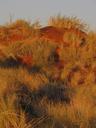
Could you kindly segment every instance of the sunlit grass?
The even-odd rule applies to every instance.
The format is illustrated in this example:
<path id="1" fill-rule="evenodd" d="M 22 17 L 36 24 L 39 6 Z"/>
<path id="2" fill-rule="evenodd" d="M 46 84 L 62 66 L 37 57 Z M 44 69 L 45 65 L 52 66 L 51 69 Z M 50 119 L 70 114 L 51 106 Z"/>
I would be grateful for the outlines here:
<path id="1" fill-rule="evenodd" d="M 30 22 L 23 20 L 18 20 L 4 26 L 0 26 L 0 128 L 64 128 L 96 128 L 96 66 L 96 33 L 89 31 L 86 24 L 82 23 L 82 21 L 75 17 L 63 17 L 59 15 L 58 16 L 50 18 L 48 25 L 52 26 L 57 28 L 57 30 L 65 31 L 64 36 L 64 41 L 71 44 L 65 47 L 63 43 L 61 44 L 60 42 L 56 43 L 50 40 L 45 39 L 40 37 L 40 33 L 42 35 L 39 30 L 41 26 L 38 21 L 32 24 Z M 59 56 L 59 61 L 54 59 L 57 53 Z M 82 44 L 82 40 L 86 35 L 86 40 Z M 59 48 L 59 52 L 55 53 L 57 48 Z M 63 62 L 63 66 L 59 65 Z M 84 31 L 83 35 L 81 33 Z M 5 44 L 8 42 L 7 46 Z M 64 29 L 67 28 L 67 31 Z M 27 62 L 29 59 L 29 63 Z"/>

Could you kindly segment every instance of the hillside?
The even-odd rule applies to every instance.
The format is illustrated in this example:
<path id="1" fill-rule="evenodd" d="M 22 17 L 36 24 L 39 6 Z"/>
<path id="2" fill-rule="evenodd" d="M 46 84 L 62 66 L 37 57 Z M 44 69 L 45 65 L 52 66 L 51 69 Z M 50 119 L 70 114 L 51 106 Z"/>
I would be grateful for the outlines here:
<path id="1" fill-rule="evenodd" d="M 38 22 L 32 24 L 27 21 L 23 20 L 18 20 L 9 24 L 0 27 L 0 128 L 96 128 L 96 33 L 87 29 L 86 30 L 87 26 L 78 19 L 74 18 L 66 17 L 67 18 L 59 17 L 51 17 L 47 25 L 42 27 Z"/>

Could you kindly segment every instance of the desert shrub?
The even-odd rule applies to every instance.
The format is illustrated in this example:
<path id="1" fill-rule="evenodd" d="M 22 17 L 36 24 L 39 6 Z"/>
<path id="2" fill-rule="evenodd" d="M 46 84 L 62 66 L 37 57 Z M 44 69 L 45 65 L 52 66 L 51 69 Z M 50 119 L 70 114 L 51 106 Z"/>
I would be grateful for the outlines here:
<path id="1" fill-rule="evenodd" d="M 1 109 L 0 116 L 0 127 L 2 124 L 2 128 L 10 127 L 11 126 L 14 128 L 21 127 L 19 128 L 26 127 L 36 127 L 37 125 L 41 125 L 42 122 L 48 119 L 47 118 L 45 115 L 46 114 L 39 104 L 39 97 L 38 92 L 39 90 L 42 86 L 47 84 L 48 82 L 47 78 L 42 74 L 36 73 L 30 74 L 26 69 L 22 68 L 16 69 L 0 68 L 0 88 L 0 98 L 1 96 L 0 103 L 0 111 Z M 3 87 L 2 85 L 3 83 Z M 15 98 L 14 96 L 15 94 Z"/>
<path id="2" fill-rule="evenodd" d="M 19 83 L 23 83 L 31 88 L 32 90 L 37 89 L 41 86 L 48 83 L 48 81 L 49 81 L 47 77 L 42 73 L 36 72 L 38 73 L 31 73 L 33 74 L 29 73 L 29 71 L 25 68 L 20 67 L 18 68 L 0 68 L 0 83 L 3 83 L 4 80 L 4 86 L 5 84 L 4 88 L 15 88 L 14 84 L 15 85 L 16 84 L 17 86 L 19 81 Z"/>
<path id="3" fill-rule="evenodd" d="M 22 19 L 20 19 L 16 20 L 16 21 L 12 23 L 12 22 L 9 24 L 7 24 L 7 27 L 12 28 L 25 27 L 30 27 L 31 25 L 31 23 L 27 21 Z"/>
<path id="4" fill-rule="evenodd" d="M 15 128 L 19 128 L 17 127 L 22 128 L 33 128 L 41 125 L 42 127 L 42 122 L 46 121 L 45 120 L 45 119 L 47 120 L 46 116 L 42 116 L 38 118 L 31 118 L 31 120 L 28 120 L 26 114 L 23 110 L 24 109 L 18 108 L 18 109 L 17 111 L 16 104 L 17 103 L 15 103 L 17 99 L 17 96 L 16 98 L 15 94 L 12 95 L 7 97 L 6 101 L 4 97 L 3 99 L 3 96 L 0 96 L 0 127 L 3 128 L 12 128 L 10 127 Z"/>
<path id="5" fill-rule="evenodd" d="M 2 40 L 2 41 L 8 38 L 8 33 L 9 35 L 8 30 L 5 26 L 1 26 L 0 29 L 0 40 Z"/>
<path id="6" fill-rule="evenodd" d="M 75 47 L 71 46 L 67 47 L 63 47 L 61 50 L 60 56 L 62 60 L 66 61 L 64 62 L 68 62 L 75 63 L 73 62 L 78 61 L 76 60 L 80 58 L 76 58 L 78 57 L 77 54 L 77 49 Z"/>
<path id="7" fill-rule="evenodd" d="M 23 127 L 28 128 L 32 128 L 32 127 L 31 123 L 27 122 L 26 123 L 26 118 L 24 113 L 21 111 L 19 112 L 21 113 L 17 113 L 16 107 L 14 103 L 16 97 L 13 95 L 12 97 L 8 97 L 6 100 L 2 97 L 4 96 L 0 96 L 0 127 L 3 128 L 11 128 L 9 127 L 15 128 L 19 128 L 17 127 L 21 128 L 25 128 Z"/>
<path id="8" fill-rule="evenodd" d="M 22 19 L 18 19 L 18 20 L 10 24 L 7 24 L 6 27 L 9 28 L 9 31 L 13 29 L 14 30 L 17 30 L 17 32 L 21 31 L 23 33 L 21 34 L 27 36 L 27 34 L 30 39 L 30 36 L 33 37 L 38 35 L 39 31 L 38 31 L 41 26 L 39 22 L 40 21 L 34 21 L 36 22 L 32 23 L 29 21 Z M 14 32 L 15 31 L 13 31 L 13 32 Z M 12 34 L 12 33 L 11 32 L 11 34 Z"/>
<path id="9" fill-rule="evenodd" d="M 54 123 L 55 121 L 54 128 L 57 121 L 62 127 L 75 128 L 73 127 L 80 128 L 78 127 L 86 128 L 93 127 L 91 128 L 95 127 L 94 128 L 96 127 L 95 124 L 96 122 L 94 122 L 96 118 L 95 107 L 95 89 L 96 87 L 94 86 L 91 88 L 92 87 L 88 86 L 87 90 L 86 87 L 80 87 L 76 89 L 77 88 L 73 88 L 76 90 L 74 90 L 74 94 L 72 102 L 68 105 L 61 103 L 54 104 L 54 103 L 51 104 L 45 103 L 48 114 L 52 116 L 53 118 Z M 94 120 L 93 121 L 93 122 L 90 121 Z"/>
<path id="10" fill-rule="evenodd" d="M 48 61 L 49 58 L 54 52 L 57 46 L 56 45 L 56 44 L 49 41 L 43 40 L 44 41 L 40 40 L 42 41 L 33 42 L 32 46 L 33 44 L 33 55 L 34 61 L 36 64 L 37 65 L 47 65 L 45 64 L 51 63 L 52 59 L 49 63 L 49 60 Z"/>
<path id="11" fill-rule="evenodd" d="M 62 16 L 59 14 L 59 15 L 52 17 L 50 17 L 48 24 L 56 27 L 62 28 L 66 28 L 70 29 L 71 28 L 75 28 L 81 30 L 86 30 L 87 29 L 87 25 L 82 22 L 81 20 L 76 17 L 72 17 Z"/>
<path id="12" fill-rule="evenodd" d="M 21 56 L 25 55 L 29 55 L 27 54 L 32 55 L 32 45 L 30 44 L 26 44 L 23 42 L 17 42 L 13 44 L 11 44 L 7 47 L 6 48 L 6 55 L 7 55 L 11 56 L 9 55 L 20 56 L 21 54 Z"/>
<path id="13" fill-rule="evenodd" d="M 14 22 L 12 22 L 10 23 L 5 25 L 9 28 L 13 28 L 24 27 L 29 27 L 30 28 L 31 27 L 36 29 L 41 27 L 39 26 L 41 26 L 39 21 L 34 21 L 36 22 L 32 23 L 30 21 L 23 19 L 19 19 Z"/>
<path id="14" fill-rule="evenodd" d="M 35 65 L 40 66 L 45 65 L 49 63 L 50 63 L 48 59 L 52 54 L 52 52 L 53 54 L 56 48 L 56 45 L 53 43 L 45 40 L 41 40 L 39 41 L 35 41 L 31 43 L 16 42 L 16 43 L 10 45 L 4 49 L 6 51 L 4 51 L 6 55 L 6 56 L 10 56 L 16 59 L 16 56 L 22 56 L 20 57 L 27 56 L 32 56 L 32 64 Z"/>

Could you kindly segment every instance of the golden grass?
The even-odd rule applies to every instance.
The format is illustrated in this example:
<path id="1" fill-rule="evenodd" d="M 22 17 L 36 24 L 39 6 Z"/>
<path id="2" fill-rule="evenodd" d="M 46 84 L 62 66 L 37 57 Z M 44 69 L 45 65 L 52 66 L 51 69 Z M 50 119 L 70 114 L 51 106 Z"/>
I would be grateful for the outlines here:
<path id="1" fill-rule="evenodd" d="M 34 23 L 32 24 L 26 21 L 22 20 L 17 21 L 8 25 L 0 27 L 0 128 L 96 128 L 96 33 L 87 30 L 87 34 L 86 41 L 80 46 L 82 35 L 82 33 L 80 38 L 75 34 L 70 32 L 64 35 L 64 39 L 72 45 L 65 47 L 60 42 L 56 43 L 50 40 L 40 38 L 40 34 L 39 32 L 40 26 L 39 22 Z M 74 17 L 61 17 L 60 15 L 56 17 L 51 17 L 49 20 L 49 25 L 57 27 L 60 29 L 68 28 L 66 29 L 77 29 L 81 31 L 86 31 L 86 25 L 84 24 L 78 19 Z M 30 67 L 25 64 L 19 63 L 17 56 L 23 57 L 27 55 L 32 56 L 32 62 Z M 62 68 L 58 68 L 57 64 L 54 60 L 54 54 L 58 46 L 59 48 L 59 57 L 60 61 L 64 62 L 64 66 Z M 14 37 L 10 37 L 11 34 L 15 35 L 15 40 L 13 41 Z M 59 75 L 59 79 L 55 79 L 56 75 Z M 6 44 L 8 41 L 8 45 L 2 45 L 2 42 Z M 18 33 L 20 34 L 18 37 Z"/>

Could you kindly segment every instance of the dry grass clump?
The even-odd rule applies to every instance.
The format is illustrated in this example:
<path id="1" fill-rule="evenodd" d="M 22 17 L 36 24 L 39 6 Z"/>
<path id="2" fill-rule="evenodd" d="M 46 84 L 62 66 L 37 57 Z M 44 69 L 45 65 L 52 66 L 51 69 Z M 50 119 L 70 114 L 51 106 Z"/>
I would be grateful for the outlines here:
<path id="1" fill-rule="evenodd" d="M 0 128 L 32 128 L 32 127 L 31 123 L 28 123 L 27 124 L 25 115 L 21 110 L 20 114 L 18 113 L 17 112 L 15 108 L 16 107 L 14 103 L 15 96 L 9 98 L 8 97 L 6 101 L 3 99 L 4 98 L 0 96 Z"/>
<path id="2" fill-rule="evenodd" d="M 2 48 L 3 53 L 4 53 L 6 58 L 10 58 L 10 57 L 14 59 L 15 60 L 20 61 L 18 60 L 23 61 L 20 63 L 24 63 L 22 62 L 25 61 L 25 64 L 29 64 L 30 66 L 34 65 L 36 66 L 49 65 L 47 64 L 51 63 L 52 59 L 51 60 L 49 63 L 49 59 L 53 54 L 54 53 L 57 46 L 58 45 L 54 45 L 56 44 L 51 42 L 51 41 L 44 40 L 40 39 L 42 40 L 37 41 L 39 40 L 32 41 L 28 43 L 22 42 L 24 41 L 18 42 L 13 43 L 15 44 L 10 44 L 9 46 Z M 29 56 L 29 60 L 28 58 Z"/>
<path id="3" fill-rule="evenodd" d="M 76 17 L 72 17 L 62 16 L 59 14 L 59 15 L 52 17 L 51 16 L 48 22 L 48 24 L 56 27 L 63 28 L 69 28 L 67 29 L 73 28 L 74 29 L 75 28 L 81 30 L 87 30 L 87 25 L 82 22 L 81 20 Z"/>
<path id="4" fill-rule="evenodd" d="M 37 103 L 36 96 L 37 98 L 39 94 L 38 93 L 39 88 L 48 82 L 47 78 L 43 75 L 38 73 L 37 75 L 36 73 L 32 75 L 22 68 L 16 69 L 5 69 L 1 68 L 0 71 L 0 86 L 3 82 L 3 86 L 1 86 L 0 87 L 1 88 L 0 91 L 0 127 L 3 128 L 18 128 L 16 127 L 25 128 L 33 128 L 40 124 L 40 122 L 42 123 L 46 118 L 46 116 L 43 117 L 43 115 L 39 116 L 41 112 L 41 111 L 38 104 L 40 103 L 38 101 Z"/>
<path id="5" fill-rule="evenodd" d="M 50 116 L 52 116 L 54 121 L 54 128 L 57 126 L 55 125 L 60 125 L 57 127 L 61 127 L 64 128 L 62 127 L 75 128 L 73 127 L 79 128 L 77 127 L 86 128 L 94 128 L 96 127 L 95 123 L 96 125 L 96 115 L 95 100 L 94 102 L 95 98 L 95 91 L 96 87 L 94 85 L 91 89 L 90 85 L 88 88 L 87 86 L 87 89 L 83 87 L 77 89 L 77 91 L 76 91 L 71 103 L 68 105 L 60 103 L 56 104 L 48 104 L 47 103 L 46 108 Z M 58 124 L 56 123 L 57 121 L 58 119 Z"/>
<path id="6" fill-rule="evenodd" d="M 9 23 L 11 24 L 7 24 L 4 26 L 0 26 L 0 40 L 1 44 L 8 45 L 11 43 L 18 41 L 29 39 L 31 36 L 31 40 L 32 38 L 36 38 L 39 34 L 39 30 L 40 26 L 39 21 L 35 22 L 32 24 L 31 23 L 31 22 L 20 19 L 14 22 Z"/>

